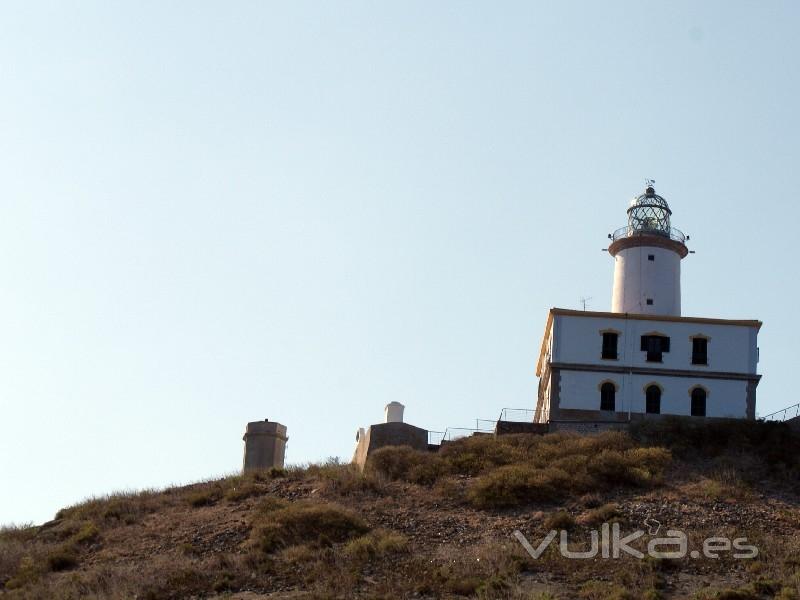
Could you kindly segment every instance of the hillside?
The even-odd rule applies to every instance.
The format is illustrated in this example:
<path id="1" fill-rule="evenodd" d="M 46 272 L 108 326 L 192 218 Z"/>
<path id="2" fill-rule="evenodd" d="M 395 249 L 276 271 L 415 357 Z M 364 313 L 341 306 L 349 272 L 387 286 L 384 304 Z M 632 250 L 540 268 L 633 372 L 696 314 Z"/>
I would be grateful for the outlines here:
<path id="1" fill-rule="evenodd" d="M 592 599 L 661 598 L 800 598 L 800 438 L 782 424 L 714 423 L 703 425 L 669 419 L 622 434 L 477 437 L 451 442 L 436 453 L 419 453 L 407 448 L 386 448 L 373 455 L 363 475 L 349 465 L 329 463 L 134 494 L 117 494 L 62 509 L 49 524 L 0 530 L 0 598 L 22 598 L 223 598 L 255 600 L 261 598 L 581 598 Z M 635 544 L 643 551 L 652 534 L 664 537 L 666 529 L 685 531 L 689 549 L 703 549 L 703 540 L 712 536 L 744 539 L 759 549 L 757 558 L 733 558 L 733 550 L 720 551 L 718 559 L 637 557 L 568 559 L 558 551 L 558 538 L 534 560 L 513 535 L 519 529 L 535 548 L 551 529 L 568 531 L 570 550 L 588 549 L 592 530 L 601 530 L 602 523 L 617 523 L 624 535 L 642 528 L 646 533 Z"/>

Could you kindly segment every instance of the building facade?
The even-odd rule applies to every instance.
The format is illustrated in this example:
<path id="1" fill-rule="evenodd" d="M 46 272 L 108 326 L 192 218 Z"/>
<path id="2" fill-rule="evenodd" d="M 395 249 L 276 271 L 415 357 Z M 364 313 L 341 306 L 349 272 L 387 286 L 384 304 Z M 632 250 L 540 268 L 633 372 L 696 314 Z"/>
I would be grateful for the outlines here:
<path id="1" fill-rule="evenodd" d="M 689 253 L 683 233 L 671 227 L 671 212 L 665 200 L 650 185 L 628 208 L 628 225 L 609 235 L 611 242 L 608 251 L 615 261 L 611 313 L 550 309 L 536 369 L 540 381 L 534 421 L 554 424 L 575 422 L 620 423 L 662 415 L 755 419 L 759 351 L 756 338 L 762 323 L 755 320 L 732 320 L 681 316 L 680 263 Z"/>

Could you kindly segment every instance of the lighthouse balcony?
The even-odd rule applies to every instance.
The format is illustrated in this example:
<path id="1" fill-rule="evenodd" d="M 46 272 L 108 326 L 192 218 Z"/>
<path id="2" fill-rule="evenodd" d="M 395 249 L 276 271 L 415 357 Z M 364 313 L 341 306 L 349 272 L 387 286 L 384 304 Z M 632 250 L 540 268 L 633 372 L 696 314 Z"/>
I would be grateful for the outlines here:
<path id="1" fill-rule="evenodd" d="M 686 242 L 687 236 L 681 231 L 675 228 L 663 228 L 656 226 L 650 227 L 645 224 L 641 224 L 635 227 L 629 226 L 620 228 L 613 232 L 609 237 L 614 241 L 621 239 L 642 235 L 655 235 L 669 239 L 683 244 Z"/>

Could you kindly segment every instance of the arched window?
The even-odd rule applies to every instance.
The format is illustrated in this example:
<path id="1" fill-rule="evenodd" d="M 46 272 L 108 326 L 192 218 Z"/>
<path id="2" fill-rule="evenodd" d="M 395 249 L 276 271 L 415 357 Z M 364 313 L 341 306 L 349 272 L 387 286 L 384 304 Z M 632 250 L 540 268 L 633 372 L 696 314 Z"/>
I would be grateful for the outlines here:
<path id="1" fill-rule="evenodd" d="M 615 396 L 616 390 L 615 385 L 611 382 L 605 382 L 601 385 L 600 392 L 601 396 L 600 409 L 602 411 L 615 411 Z"/>
<path id="2" fill-rule="evenodd" d="M 706 401 L 707 395 L 706 390 L 700 387 L 696 387 L 691 392 L 691 416 L 706 416 Z"/>
<path id="3" fill-rule="evenodd" d="M 655 414 L 660 414 L 661 389 L 655 385 L 649 385 L 646 390 L 646 413 Z"/>

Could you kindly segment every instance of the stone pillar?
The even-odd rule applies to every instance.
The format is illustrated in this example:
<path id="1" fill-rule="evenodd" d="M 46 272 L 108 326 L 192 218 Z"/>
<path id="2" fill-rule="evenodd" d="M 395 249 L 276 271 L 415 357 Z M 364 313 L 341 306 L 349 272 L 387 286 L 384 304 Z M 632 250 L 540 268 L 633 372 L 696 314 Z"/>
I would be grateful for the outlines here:
<path id="1" fill-rule="evenodd" d="M 286 426 L 266 420 L 264 421 L 251 422 L 247 424 L 246 431 L 243 438 L 245 445 L 243 464 L 243 472 L 274 468 L 284 468 L 285 446 L 288 440 Z"/>

